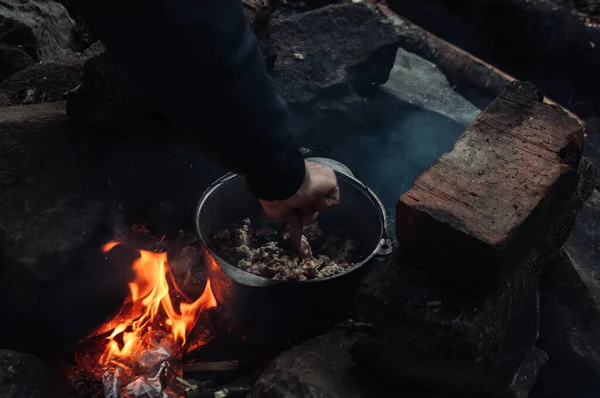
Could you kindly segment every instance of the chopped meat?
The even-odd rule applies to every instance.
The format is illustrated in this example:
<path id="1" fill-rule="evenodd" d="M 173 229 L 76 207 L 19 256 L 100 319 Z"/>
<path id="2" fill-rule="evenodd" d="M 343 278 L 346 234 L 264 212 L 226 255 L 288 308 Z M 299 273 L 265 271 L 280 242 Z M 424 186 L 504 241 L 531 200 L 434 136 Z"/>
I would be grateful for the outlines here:
<path id="1" fill-rule="evenodd" d="M 229 228 L 216 232 L 210 242 L 211 248 L 228 261 L 244 271 L 261 276 L 278 280 L 294 280 L 301 281 L 326 278 L 343 272 L 355 264 L 349 260 L 355 256 L 356 252 L 353 242 L 349 239 L 345 239 L 339 231 L 331 235 L 327 234 L 315 223 L 305 228 L 303 232 L 303 246 L 312 248 L 312 256 L 304 259 L 300 258 L 288 242 L 289 232 L 282 229 L 280 224 L 270 221 L 246 219 L 236 223 Z"/>

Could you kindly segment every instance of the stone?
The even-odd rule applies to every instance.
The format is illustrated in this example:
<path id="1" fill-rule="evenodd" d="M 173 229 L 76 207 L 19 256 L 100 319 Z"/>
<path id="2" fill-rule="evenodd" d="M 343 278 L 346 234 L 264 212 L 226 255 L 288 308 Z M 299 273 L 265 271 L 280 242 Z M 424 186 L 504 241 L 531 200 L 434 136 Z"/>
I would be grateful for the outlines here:
<path id="1" fill-rule="evenodd" d="M 596 130 L 592 130 L 588 129 L 588 133 L 585 139 L 584 155 L 592 161 L 596 167 L 600 167 L 600 128 Z M 600 190 L 600 177 L 598 177 L 596 181 L 596 188 Z"/>
<path id="2" fill-rule="evenodd" d="M 548 360 L 548 354 L 539 348 L 532 349 L 519 369 L 514 383 L 510 388 L 510 390 L 506 397 L 515 398 L 528 398 L 537 380 L 538 374 Z"/>
<path id="3" fill-rule="evenodd" d="M 72 90 L 82 83 L 83 75 L 83 66 L 87 58 L 80 54 L 72 54 L 62 57 L 56 58 L 41 62 L 29 68 L 19 72 L 13 75 L 0 84 L 0 91 L 6 94 L 14 105 L 22 105 L 52 102 L 64 100 L 68 92 Z"/>
<path id="4" fill-rule="evenodd" d="M 483 283 L 492 284 L 502 281 L 515 265 L 520 264 L 539 240 L 548 235 L 549 228 L 564 211 L 567 202 L 577 187 L 579 176 L 577 170 L 583 150 L 583 127 L 558 107 L 542 103 L 542 96 L 532 84 L 513 82 L 482 112 L 457 141 L 452 151 L 443 155 L 439 160 L 417 179 L 412 189 L 402 195 L 396 209 L 396 233 L 401 244 L 438 265 Z"/>
<path id="5" fill-rule="evenodd" d="M 52 373 L 47 366 L 43 363 L 35 356 L 8 350 L 0 350 L 0 395 L 4 398 L 59 398 L 68 396 L 65 392 L 60 390 L 52 380 Z"/>
<path id="6" fill-rule="evenodd" d="M 586 379 L 600 377 L 600 312 L 600 246 L 598 240 L 598 224 L 600 220 L 600 194 L 595 189 L 578 216 L 570 236 L 563 249 L 544 271 L 541 279 L 542 295 L 542 315 L 540 344 L 558 363 L 548 371 L 550 375 L 563 373 L 560 369 L 560 362 L 571 368 L 568 373 L 582 388 L 591 382 Z M 547 376 L 551 379 L 556 376 Z"/>
<path id="7" fill-rule="evenodd" d="M 397 48 L 395 33 L 391 25 L 375 10 L 361 3 L 330 5 L 303 13 L 289 15 L 285 14 L 271 19 L 268 29 L 270 50 L 276 58 L 273 67 L 273 75 L 278 91 L 290 105 L 302 105 L 310 108 L 329 107 L 344 107 L 345 97 L 354 96 L 366 97 L 374 93 L 379 86 L 387 81 L 394 62 Z"/>
<path id="8" fill-rule="evenodd" d="M 538 292 L 538 275 L 541 270 L 553 268 L 550 262 L 561 250 L 586 200 L 594 189 L 595 170 L 587 158 L 582 158 L 578 170 L 579 182 L 562 212 L 554 221 L 547 234 L 532 248 L 523 262 L 515 267 L 503 284 L 490 288 L 437 266 L 410 251 L 399 252 L 375 265 L 362 281 L 355 298 L 353 314 L 354 318 L 371 325 L 373 330 L 351 349 L 352 356 L 360 365 L 382 376 L 387 382 L 399 384 L 408 382 L 459 393 L 508 393 L 523 361 L 527 358 L 538 336 L 539 303 Z M 547 326 L 547 330 L 558 330 L 553 326 Z M 545 345 L 543 350 L 552 355 Z"/>
<path id="9" fill-rule="evenodd" d="M 0 6 L 0 34 L 2 46 L 21 48 L 34 59 L 38 61 L 60 56 L 64 56 L 71 53 L 72 39 L 72 33 L 75 23 L 69 16 L 65 7 L 59 3 L 51 0 L 4 0 Z"/>
<path id="10" fill-rule="evenodd" d="M 119 246 L 106 255 L 99 250 L 103 244 L 117 236 L 118 231 L 135 223 L 148 223 L 148 229 L 167 241 L 180 240 L 180 230 L 192 231 L 194 210 L 202 191 L 224 172 L 199 155 L 199 150 L 168 130 L 139 125 L 134 133 L 108 140 L 105 135 L 89 134 L 73 126 L 66 115 L 64 102 L 7 107 L 0 111 L 0 205 L 3 210 L 0 214 L 0 302 L 4 321 L 19 328 L 1 328 L 0 339 L 4 348 L 46 355 L 59 348 L 71 345 L 85 337 L 92 330 L 115 314 L 126 296 L 131 275 L 131 264 L 137 253 L 135 248 Z M 187 278 L 191 261 L 182 261 L 182 253 L 174 256 L 178 273 Z"/>
<path id="11" fill-rule="evenodd" d="M 12 104 L 10 100 L 6 94 L 2 92 L 0 92 L 0 108 L 5 107 L 13 105 Z"/>
<path id="12" fill-rule="evenodd" d="M 387 383 L 399 386 L 411 384 L 462 394 L 503 393 L 510 387 L 521 363 L 531 349 L 538 335 L 538 311 L 537 278 L 530 266 L 519 268 L 500 289 L 486 291 L 458 276 L 424 263 L 410 253 L 399 251 L 383 262 L 375 265 L 361 283 L 355 301 L 354 318 L 373 326 L 373 331 L 354 345 L 350 352 L 354 360 L 367 371 L 380 375 Z"/>
<path id="13" fill-rule="evenodd" d="M 86 155 L 77 151 L 71 142 L 71 129 L 66 115 L 64 101 L 47 104 L 8 107 L 0 111 L 0 130 L 2 134 L 0 141 L 0 201 L 3 210 L 0 214 L 0 249 L 4 255 L 26 268 L 40 280 L 53 280 L 56 276 L 50 266 L 51 258 L 97 238 L 98 220 L 110 220 L 101 202 L 89 201 L 81 194 L 92 173 L 85 169 L 83 159 Z"/>
<path id="14" fill-rule="evenodd" d="M 269 0 L 244 0 L 243 2 L 244 12 L 249 23 L 252 29 L 256 29 L 258 25 L 264 22 L 265 18 L 269 15 L 272 8 L 270 5 Z"/>
<path id="15" fill-rule="evenodd" d="M 435 64 L 403 49 L 399 48 L 389 80 L 380 89 L 400 100 L 423 109 L 440 114 L 466 127 L 479 115 L 480 110 L 452 89 L 446 77 Z"/>
<path id="16" fill-rule="evenodd" d="M 570 265 L 567 269 L 571 271 L 571 277 L 567 276 L 566 272 L 558 275 L 556 282 L 561 284 L 571 296 L 573 306 L 584 312 L 582 316 L 600 323 L 600 193 L 595 190 L 584 206 L 578 218 L 569 238 L 564 247 L 568 261 L 562 265 Z"/>
<path id="17" fill-rule="evenodd" d="M 401 396 L 408 398 L 452 398 L 451 394 L 439 393 L 412 388 L 400 389 L 384 385 L 376 378 L 358 368 L 348 353 L 348 349 L 362 334 L 352 328 L 348 328 L 344 325 L 340 325 L 326 335 L 319 336 L 294 347 L 278 356 L 265 370 L 257 380 L 247 398 L 369 398 L 373 397 L 388 398 Z"/>
<path id="18" fill-rule="evenodd" d="M 598 340 L 599 330 L 577 314 L 576 308 L 565 303 L 560 291 L 550 284 L 545 276 L 541 279 L 541 314 L 539 346 L 550 355 L 550 359 L 538 377 L 538 381 L 531 396 L 535 398 L 554 397 L 558 398 L 581 397 L 593 397 L 600 389 L 600 344 Z"/>
<path id="19" fill-rule="evenodd" d="M 0 83 L 10 76 L 35 64 L 35 60 L 28 54 L 20 48 L 12 47 L 4 47 L 0 49 Z"/>

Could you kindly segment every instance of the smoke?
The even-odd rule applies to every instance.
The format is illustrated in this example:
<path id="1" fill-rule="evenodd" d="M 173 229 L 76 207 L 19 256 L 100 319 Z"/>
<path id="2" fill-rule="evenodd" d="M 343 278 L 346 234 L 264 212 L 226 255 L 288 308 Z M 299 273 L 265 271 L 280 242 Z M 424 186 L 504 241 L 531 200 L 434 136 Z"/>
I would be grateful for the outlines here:
<path id="1" fill-rule="evenodd" d="M 437 113 L 424 110 L 398 100 L 392 96 L 381 92 L 371 101 L 365 123 L 352 128 L 340 121 L 336 124 L 328 123 L 322 127 L 314 128 L 303 135 L 303 144 L 312 146 L 330 151 L 351 167 L 357 174 L 359 178 L 377 194 L 390 214 L 401 195 L 411 188 L 416 178 L 421 174 L 444 153 L 451 150 L 458 137 L 467 127 Z"/>

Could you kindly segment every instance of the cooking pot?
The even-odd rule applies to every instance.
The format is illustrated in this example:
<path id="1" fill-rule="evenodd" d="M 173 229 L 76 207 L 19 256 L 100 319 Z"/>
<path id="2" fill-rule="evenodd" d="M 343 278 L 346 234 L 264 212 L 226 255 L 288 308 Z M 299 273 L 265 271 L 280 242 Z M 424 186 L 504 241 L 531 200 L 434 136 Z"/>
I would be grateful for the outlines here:
<path id="1" fill-rule="evenodd" d="M 352 239 L 359 255 L 353 266 L 341 273 L 327 278 L 302 281 L 281 281 L 263 277 L 243 271 L 229 263 L 212 249 L 209 242 L 215 232 L 228 227 L 232 223 L 262 212 L 260 205 L 247 188 L 243 177 L 230 172 L 214 182 L 203 194 L 198 205 L 196 215 L 196 227 L 201 242 L 219 266 L 210 268 L 209 275 L 214 282 L 213 289 L 220 305 L 225 306 L 232 319 L 253 329 L 248 323 L 261 319 L 259 323 L 271 333 L 276 329 L 289 339 L 290 328 L 298 332 L 309 326 L 318 326 L 317 318 L 335 318 L 335 313 L 343 312 L 347 308 L 357 284 L 364 273 L 365 267 L 374 257 L 389 254 L 392 245 L 387 237 L 385 208 L 375 194 L 358 178 L 351 168 L 327 152 L 311 148 L 302 148 L 304 159 L 328 166 L 335 171 L 340 190 L 340 202 L 338 206 L 321 212 L 318 221 L 325 233 L 340 228 L 344 237 Z"/>

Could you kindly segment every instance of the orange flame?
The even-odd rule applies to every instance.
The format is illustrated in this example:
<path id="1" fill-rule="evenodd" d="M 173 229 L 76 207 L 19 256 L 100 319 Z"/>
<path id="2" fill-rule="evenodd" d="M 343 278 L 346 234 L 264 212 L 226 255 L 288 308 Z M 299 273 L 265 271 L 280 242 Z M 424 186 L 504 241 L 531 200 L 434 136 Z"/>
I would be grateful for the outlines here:
<path id="1" fill-rule="evenodd" d="M 148 331 L 158 326 L 170 331 L 173 341 L 183 346 L 186 341 L 186 336 L 193 327 L 202 311 L 216 307 L 217 303 L 210 286 L 210 280 L 207 281 L 203 294 L 194 302 L 181 302 L 179 306 L 179 312 L 175 311 L 171 300 L 167 274 L 172 279 L 175 290 L 179 291 L 174 281 L 168 265 L 166 253 L 156 253 L 140 250 L 140 256 L 132 265 L 135 275 L 134 281 L 129 284 L 131 296 L 132 308 L 129 316 L 119 321 L 108 338 L 108 342 L 100 359 L 101 364 L 120 359 L 130 359 L 145 348 L 144 337 Z M 102 247 L 103 252 L 107 252 L 113 249 L 120 242 L 109 242 Z M 117 342 L 118 336 L 122 336 L 122 345 Z"/>

